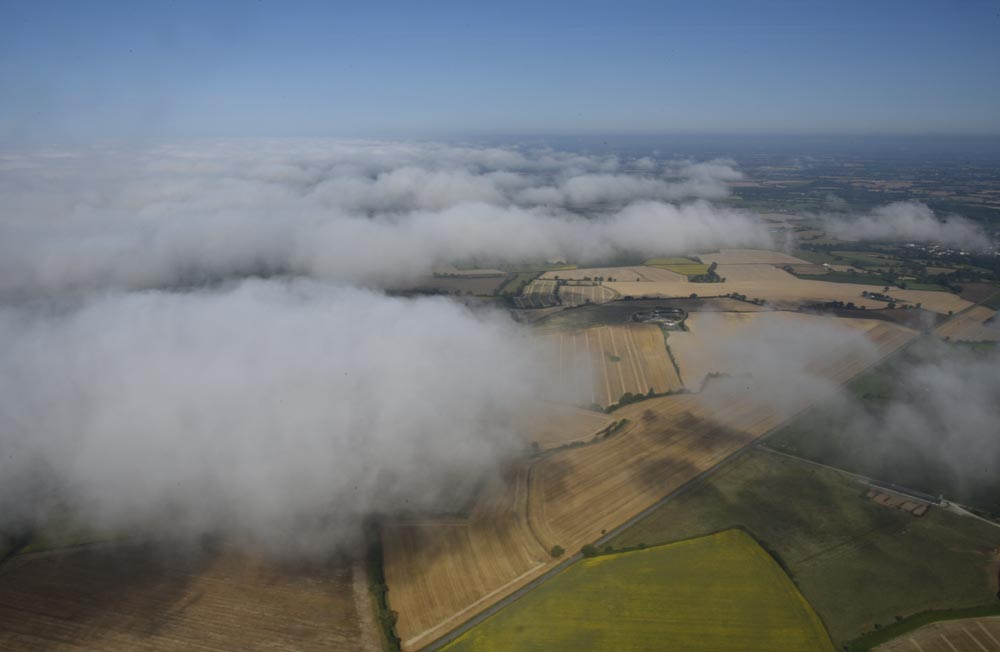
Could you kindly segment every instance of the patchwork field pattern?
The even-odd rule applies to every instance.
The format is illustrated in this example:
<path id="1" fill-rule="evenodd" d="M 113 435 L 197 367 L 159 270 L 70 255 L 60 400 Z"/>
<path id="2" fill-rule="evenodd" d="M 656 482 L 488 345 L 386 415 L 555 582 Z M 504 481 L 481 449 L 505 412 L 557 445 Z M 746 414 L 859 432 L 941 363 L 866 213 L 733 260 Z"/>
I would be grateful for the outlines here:
<path id="1" fill-rule="evenodd" d="M 736 529 L 706 537 L 649 549 L 584 559 L 443 648 L 449 652 L 476 652 L 573 650 L 577 652 L 608 650 L 635 652 L 658 649 L 694 651 L 739 650 L 746 652 L 833 652 L 833 647 L 818 617 L 782 570 L 750 536 Z M 705 617 L 709 614 L 725 614 L 725 618 Z"/>
<path id="2" fill-rule="evenodd" d="M 783 560 L 787 571 L 824 622 L 838 649 L 862 635 L 896 624 L 897 618 L 934 610 L 996 604 L 1000 530 L 987 522 L 934 507 L 919 519 L 906 512 L 876 504 L 865 496 L 867 484 L 856 476 L 773 453 L 762 447 L 745 451 L 740 457 L 628 528 L 611 542 L 616 547 L 663 544 L 705 535 L 732 527 L 744 527 Z"/>
<path id="3" fill-rule="evenodd" d="M 982 306 L 976 306 L 951 319 L 935 329 L 935 334 L 943 338 L 947 338 L 953 341 L 975 342 L 980 341 L 1000 341 L 1000 322 L 995 311 Z"/>
<path id="4" fill-rule="evenodd" d="M 377 651 L 380 647 L 364 566 L 350 563 L 309 564 L 290 567 L 233 552 L 166 552 L 141 543 L 115 546 L 98 546 L 19 556 L 8 561 L 0 571 L 0 648 L 7 652 L 63 652 L 87 650 L 106 652 L 221 652 L 234 650 L 280 652 L 324 650 Z"/>
<path id="5" fill-rule="evenodd" d="M 547 280 L 537 279 L 532 281 L 527 285 L 522 293 L 513 300 L 517 308 L 544 308 L 556 306 L 560 304 L 557 294 L 558 288 L 558 283 L 553 280 Z"/>
<path id="6" fill-rule="evenodd" d="M 651 399 L 619 409 L 614 416 L 628 421 L 615 435 L 585 446 L 568 448 L 522 461 L 501 485 L 483 493 L 471 517 L 462 520 L 391 523 L 384 527 L 385 567 L 391 607 L 400 614 L 397 626 L 405 651 L 422 648 L 559 563 L 548 554 L 556 544 L 571 553 L 596 540 L 810 405 L 803 398 L 777 406 L 769 398 L 769 389 L 719 381 L 700 394 L 684 394 Z M 814 372 L 836 383 L 844 383 L 876 362 L 867 350 L 841 350 L 815 361 Z M 867 332 L 880 360 L 914 336 L 913 332 L 885 322 Z"/>
<path id="7" fill-rule="evenodd" d="M 879 652 L 1000 652 L 1000 617 L 986 617 L 982 618 L 951 620 L 932 623 L 875 648 Z"/>
<path id="8" fill-rule="evenodd" d="M 679 389 L 683 386 L 668 355 L 661 330 L 653 324 L 627 324 L 593 328 L 580 331 L 560 332 L 546 337 L 554 351 L 558 352 L 560 378 L 565 383 L 582 372 L 581 359 L 589 359 L 594 375 L 591 399 L 596 405 L 606 406 L 617 403 L 626 392 L 645 395 L 651 388 L 656 394 Z"/>

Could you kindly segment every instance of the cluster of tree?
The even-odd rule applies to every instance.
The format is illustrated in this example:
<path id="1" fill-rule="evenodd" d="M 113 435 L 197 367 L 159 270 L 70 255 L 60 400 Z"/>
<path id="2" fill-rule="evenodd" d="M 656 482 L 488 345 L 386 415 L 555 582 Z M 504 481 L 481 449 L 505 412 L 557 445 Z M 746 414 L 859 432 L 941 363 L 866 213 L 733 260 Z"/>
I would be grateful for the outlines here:
<path id="1" fill-rule="evenodd" d="M 750 303 L 757 305 L 763 305 L 766 303 L 764 299 L 760 298 L 748 298 L 747 295 L 740 293 L 734 292 L 723 296 L 734 299 Z"/>
<path id="2" fill-rule="evenodd" d="M 717 273 L 717 263 L 712 261 L 705 274 L 692 275 L 688 277 L 689 282 L 704 283 L 712 283 L 725 282 L 725 277 L 720 277 Z"/>

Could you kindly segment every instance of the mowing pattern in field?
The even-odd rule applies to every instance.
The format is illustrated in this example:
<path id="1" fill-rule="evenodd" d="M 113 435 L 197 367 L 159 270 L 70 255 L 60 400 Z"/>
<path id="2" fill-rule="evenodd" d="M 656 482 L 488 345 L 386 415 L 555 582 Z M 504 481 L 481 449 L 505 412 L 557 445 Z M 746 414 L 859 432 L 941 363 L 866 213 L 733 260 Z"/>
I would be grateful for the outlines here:
<path id="1" fill-rule="evenodd" d="M 982 306 L 976 306 L 956 316 L 935 329 L 935 335 L 955 341 L 1000 341 L 1000 322 L 995 311 Z"/>
<path id="2" fill-rule="evenodd" d="M 833 647 L 818 617 L 782 570 L 751 537 L 736 529 L 706 537 L 649 549 L 585 559 L 443 648 L 449 652 L 539 651 L 570 650 L 577 652 L 644 652 L 650 650 L 773 652 L 833 652 Z"/>
<path id="3" fill-rule="evenodd" d="M 926 625 L 876 648 L 876 652 L 1000 652 L 1000 617 L 981 618 L 944 621 Z"/>
<path id="4" fill-rule="evenodd" d="M 650 324 L 629 324 L 601 327 L 555 334 L 548 336 L 552 349 L 558 351 L 559 369 L 562 382 L 568 383 L 581 372 L 580 359 L 589 359 L 594 375 L 591 397 L 593 403 L 604 406 L 617 403 L 625 393 L 646 394 L 651 388 L 657 393 L 680 389 L 682 384 L 668 356 L 662 333 L 657 326 Z"/>
<path id="5" fill-rule="evenodd" d="M 545 308 L 559 305 L 559 300 L 557 294 L 557 282 L 552 280 L 543 280 L 537 279 L 530 282 L 525 288 L 521 295 L 514 298 L 515 306 L 519 308 Z"/>
<path id="6" fill-rule="evenodd" d="M 768 398 L 772 388 L 719 381 L 701 394 L 676 395 L 643 401 L 617 410 L 614 416 L 628 421 L 615 435 L 591 445 L 565 449 L 522 462 L 526 466 L 508 474 L 505 485 L 485 493 L 470 520 L 389 524 L 384 530 L 386 575 L 391 606 L 399 613 L 397 628 L 406 650 L 422 648 L 558 563 L 546 553 L 556 544 L 572 553 L 619 525 L 808 406 L 805 396 L 778 406 Z M 910 331 L 884 322 L 868 333 L 877 350 L 874 360 L 869 350 L 844 350 L 815 361 L 814 372 L 839 384 L 847 381 L 915 335 Z"/>
<path id="7" fill-rule="evenodd" d="M 615 291 L 602 285 L 595 285 L 564 285 L 560 288 L 559 295 L 562 304 L 573 307 L 588 304 L 594 304 L 605 303 L 613 300 L 618 296 Z"/>
<path id="8" fill-rule="evenodd" d="M 378 650 L 379 644 L 363 566 L 348 563 L 283 566 L 240 554 L 157 550 L 147 545 L 131 545 L 115 547 L 96 547 L 56 553 L 40 553 L 11 559 L 0 571 L 0 648 L 6 652 L 55 652 L 87 650 L 106 652 L 210 652 L 247 651 Z"/>
<path id="9" fill-rule="evenodd" d="M 383 529 L 385 572 L 392 609 L 398 612 L 397 630 L 405 650 L 416 649 L 434 640 L 539 575 L 552 559 L 531 532 L 527 521 L 528 479 L 530 467 L 523 465 L 508 472 L 503 485 L 486 490 L 468 519 L 448 522 L 439 520 L 393 523 Z"/>

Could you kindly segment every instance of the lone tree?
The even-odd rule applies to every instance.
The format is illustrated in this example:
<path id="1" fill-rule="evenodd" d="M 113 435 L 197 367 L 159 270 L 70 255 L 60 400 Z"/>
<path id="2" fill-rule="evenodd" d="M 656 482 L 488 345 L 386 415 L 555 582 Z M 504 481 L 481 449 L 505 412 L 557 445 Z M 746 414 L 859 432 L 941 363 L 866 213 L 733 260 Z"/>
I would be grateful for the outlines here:
<path id="1" fill-rule="evenodd" d="M 562 556 L 565 551 L 562 547 L 558 545 L 554 545 L 550 551 L 550 555 L 554 558 L 558 558 Z"/>

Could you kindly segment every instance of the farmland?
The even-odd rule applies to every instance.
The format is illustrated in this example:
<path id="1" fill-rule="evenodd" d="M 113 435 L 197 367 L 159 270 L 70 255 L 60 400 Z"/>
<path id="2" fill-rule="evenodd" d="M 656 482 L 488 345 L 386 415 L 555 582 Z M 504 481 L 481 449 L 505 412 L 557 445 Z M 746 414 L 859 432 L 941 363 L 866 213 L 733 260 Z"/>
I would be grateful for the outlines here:
<path id="1" fill-rule="evenodd" d="M 679 649 L 693 652 L 723 650 L 774 652 L 806 650 L 821 652 L 834 650 L 821 623 L 780 567 L 744 532 L 733 530 L 710 536 L 655 548 L 584 559 L 445 647 L 448 652 L 488 652 L 503 650 L 641 651 L 655 649 Z M 706 614 L 725 614 L 725 618 L 706 618 Z"/>
<path id="2" fill-rule="evenodd" d="M 969 619 L 946 620 L 926 625 L 876 648 L 877 652 L 984 652 L 1000 652 L 1000 616 Z"/>
<path id="3" fill-rule="evenodd" d="M 281 564 L 236 551 L 156 548 L 148 543 L 94 546 L 20 556 L 6 562 L 0 574 L 0 647 L 6 652 L 65 651 L 87 649 L 109 652 L 227 651 L 232 650 L 302 651 L 335 649 L 371 652 L 381 648 L 363 565 L 344 560 L 318 563 Z"/>
<path id="4" fill-rule="evenodd" d="M 704 284 L 694 284 L 650 282 L 613 282 L 606 285 L 626 297 L 686 297 L 692 293 L 718 296 L 736 293 L 752 298 L 760 298 L 777 307 L 793 309 L 814 304 L 835 301 L 848 302 L 870 309 L 886 307 L 886 302 L 863 297 L 862 292 L 883 293 L 883 286 L 839 283 L 819 280 L 803 280 L 776 268 L 766 266 L 732 265 L 720 265 L 717 271 L 727 282 Z M 920 303 L 924 309 L 943 314 L 959 311 L 973 304 L 956 295 L 939 291 L 891 289 L 890 294 L 897 302 L 915 305 Z"/>
<path id="5" fill-rule="evenodd" d="M 935 335 L 955 341 L 975 342 L 980 341 L 1000 341 L 1000 322 L 997 318 L 997 314 L 994 310 L 981 306 L 976 306 L 956 316 L 935 329 Z"/>
<path id="6" fill-rule="evenodd" d="M 596 540 L 807 407 L 806 399 L 778 404 L 768 399 L 768 388 L 719 381 L 701 393 L 654 398 L 619 409 L 614 416 L 628 421 L 617 433 L 589 445 L 564 449 L 524 460 L 481 495 L 469 519 L 387 523 L 384 529 L 386 575 L 392 608 L 400 613 L 397 628 L 405 650 L 419 649 L 537 577 L 559 562 L 548 554 L 556 545 L 570 552 Z M 872 364 L 871 351 L 864 348 L 839 350 L 814 360 L 814 371 L 835 382 L 845 382 Z M 882 322 L 867 333 L 881 357 L 889 354 L 911 338 L 913 332 Z"/>
<path id="7" fill-rule="evenodd" d="M 590 370 L 580 364 L 581 358 L 589 360 L 594 371 L 590 402 L 605 407 L 617 403 L 625 393 L 644 395 L 651 390 L 656 393 L 678 390 L 683 386 L 667 352 L 662 333 L 657 326 L 645 324 L 628 324 L 623 325 L 598 327 L 579 331 L 561 332 L 545 337 L 549 347 L 558 354 L 558 371 L 562 382 L 569 383 L 583 371 Z"/>
<path id="8" fill-rule="evenodd" d="M 859 377 L 848 386 L 854 402 L 850 410 L 816 407 L 798 417 L 767 439 L 766 446 L 815 461 L 910 487 L 934 495 L 943 494 L 948 498 L 994 514 L 1000 514 L 1000 482 L 996 473 L 997 461 L 987 456 L 980 456 L 959 475 L 954 472 L 956 461 L 942 454 L 943 448 L 906 445 L 908 438 L 915 435 L 916 426 L 909 426 L 904 433 L 881 427 L 887 408 L 905 406 L 909 413 L 927 401 L 923 382 L 910 382 L 915 370 L 926 364 L 944 360 L 965 368 L 977 363 L 979 347 L 996 345 L 943 343 L 931 337 L 917 341 L 898 355 Z M 919 421 L 930 420 L 934 432 L 942 428 L 934 422 L 935 415 L 917 413 Z"/>
<path id="9" fill-rule="evenodd" d="M 605 286 L 591 283 L 582 282 L 579 284 L 565 284 L 561 286 L 559 296 L 562 305 L 575 306 L 604 303 L 614 300 L 618 296 L 616 292 Z"/>
<path id="10" fill-rule="evenodd" d="M 591 440 L 617 423 L 616 419 L 602 413 L 563 405 L 547 403 L 525 409 L 528 417 L 524 432 L 524 438 L 527 444 L 536 445 L 541 449 L 549 449 L 576 442 L 585 442 Z"/>
<path id="11" fill-rule="evenodd" d="M 546 280 L 536 279 L 528 283 L 521 294 L 513 299 L 515 306 L 519 308 L 545 308 L 559 305 L 558 290 L 558 283 L 553 280 Z"/>
<path id="12" fill-rule="evenodd" d="M 583 281 L 598 279 L 605 281 L 613 280 L 618 281 L 651 282 L 686 282 L 685 276 L 665 269 L 647 266 L 583 268 L 568 270 L 550 271 L 543 274 L 541 278 Z"/>
<path id="13" fill-rule="evenodd" d="M 777 311 L 773 312 L 724 312 L 716 313 L 690 312 L 687 322 L 688 331 L 672 332 L 669 337 L 670 349 L 679 367 L 682 379 L 689 388 L 698 388 L 710 374 L 739 372 L 739 356 L 733 349 L 733 342 L 753 341 L 771 331 L 778 332 L 792 327 L 822 329 L 827 327 L 864 332 L 872 331 L 874 337 L 889 337 L 908 338 L 913 334 L 904 329 L 888 327 L 884 322 L 865 319 L 836 319 L 792 312 Z"/>
<path id="14" fill-rule="evenodd" d="M 690 276 L 705 274 L 709 266 L 699 260 L 693 258 L 677 257 L 670 257 L 668 258 L 658 258 L 650 259 L 644 262 L 645 265 L 671 271 L 681 275 Z"/>
<path id="15" fill-rule="evenodd" d="M 865 498 L 867 486 L 853 476 L 753 448 L 688 491 L 675 498 L 613 540 L 614 547 L 661 544 L 734 527 L 744 527 L 782 560 L 795 582 L 822 619 L 838 647 L 877 627 L 895 623 L 897 618 L 927 610 L 996 603 L 1000 528 L 935 506 L 920 518 Z"/>

